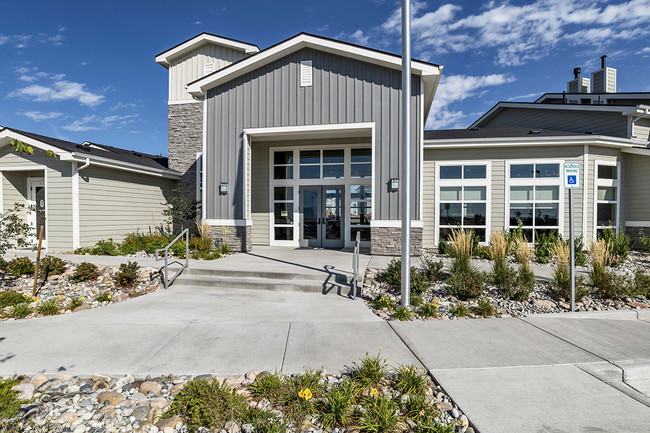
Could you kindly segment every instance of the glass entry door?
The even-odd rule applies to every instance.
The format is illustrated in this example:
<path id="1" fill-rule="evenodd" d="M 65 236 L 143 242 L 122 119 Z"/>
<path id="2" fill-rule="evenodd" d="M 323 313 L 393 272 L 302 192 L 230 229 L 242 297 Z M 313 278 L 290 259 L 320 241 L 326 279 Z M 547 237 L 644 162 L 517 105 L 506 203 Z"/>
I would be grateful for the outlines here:
<path id="1" fill-rule="evenodd" d="M 344 204 L 344 186 L 301 186 L 300 191 L 300 211 L 301 215 L 300 240 L 300 246 L 335 248 L 343 248 L 344 244 L 343 234 L 344 230 Z"/>

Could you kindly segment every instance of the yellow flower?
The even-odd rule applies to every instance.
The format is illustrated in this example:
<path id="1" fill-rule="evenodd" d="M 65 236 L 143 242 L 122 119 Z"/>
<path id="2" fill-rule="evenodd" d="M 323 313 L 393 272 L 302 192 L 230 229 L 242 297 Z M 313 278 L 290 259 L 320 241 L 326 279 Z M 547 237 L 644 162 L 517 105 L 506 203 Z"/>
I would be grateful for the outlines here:
<path id="1" fill-rule="evenodd" d="M 113 297 L 110 295 L 108 295 L 108 299 L 111 299 Z"/>
<path id="2" fill-rule="evenodd" d="M 41 301 L 40 300 L 39 298 L 35 298 L 35 302 L 37 303 Z"/>
<path id="3" fill-rule="evenodd" d="M 82 296 L 80 299 L 80 300 L 84 300 L 86 298 Z"/>
<path id="4" fill-rule="evenodd" d="M 437 301 L 433 301 L 433 305 L 435 309 L 436 308 L 437 310 L 438 306 L 438 302 Z"/>
<path id="5" fill-rule="evenodd" d="M 378 390 L 376 388 L 372 388 L 370 391 L 370 396 L 374 396 L 373 397 L 377 395 L 378 394 Z"/>
<path id="6" fill-rule="evenodd" d="M 298 396 L 306 400 L 310 400 L 313 396 L 312 393 L 309 388 L 302 389 L 304 390 L 299 391 Z"/>

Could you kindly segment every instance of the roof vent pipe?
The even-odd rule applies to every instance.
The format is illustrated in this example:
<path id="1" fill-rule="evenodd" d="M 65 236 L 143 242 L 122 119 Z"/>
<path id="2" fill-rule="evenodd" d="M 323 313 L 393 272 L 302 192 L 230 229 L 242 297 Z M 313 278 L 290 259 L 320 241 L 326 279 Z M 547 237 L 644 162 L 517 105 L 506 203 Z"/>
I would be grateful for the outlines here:
<path id="1" fill-rule="evenodd" d="M 607 55 L 602 55 L 601 58 L 601 69 L 605 69 L 606 67 L 606 61 Z"/>
<path id="2" fill-rule="evenodd" d="M 574 77 L 575 79 L 579 79 L 580 77 L 581 72 L 581 68 L 579 67 L 577 67 L 573 69 Z"/>

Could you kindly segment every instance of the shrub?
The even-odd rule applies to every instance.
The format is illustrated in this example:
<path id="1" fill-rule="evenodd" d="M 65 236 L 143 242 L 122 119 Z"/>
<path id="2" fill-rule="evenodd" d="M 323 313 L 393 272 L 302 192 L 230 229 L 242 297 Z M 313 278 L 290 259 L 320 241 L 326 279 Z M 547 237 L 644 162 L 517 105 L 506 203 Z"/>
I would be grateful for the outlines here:
<path id="1" fill-rule="evenodd" d="M 169 239 L 165 236 L 161 234 L 151 234 L 143 236 L 144 249 L 147 254 L 155 254 L 155 251 L 159 249 L 165 248 L 169 242 Z"/>
<path id="2" fill-rule="evenodd" d="M 46 301 L 38 306 L 37 309 L 38 312 L 44 315 L 56 315 L 59 313 L 60 309 L 59 305 L 58 305 L 54 299 L 49 299 L 51 300 Z"/>
<path id="3" fill-rule="evenodd" d="M 4 308 L 10 306 L 14 306 L 23 303 L 29 303 L 30 299 L 22 294 L 17 292 L 9 291 L 0 292 L 0 308 Z"/>
<path id="4" fill-rule="evenodd" d="M 570 286 L 570 272 L 568 267 L 564 268 L 555 268 L 553 280 L 550 284 L 549 292 L 554 299 L 563 298 L 566 300 L 570 299 L 571 295 Z M 577 275 L 575 278 L 575 300 L 579 301 L 589 294 L 589 290 L 584 286 L 584 282 L 581 275 Z"/>
<path id="5" fill-rule="evenodd" d="M 635 296 L 642 295 L 650 298 L 650 275 L 646 274 L 642 269 L 636 269 L 634 277 L 634 291 L 630 293 L 631 296 Z"/>
<path id="6" fill-rule="evenodd" d="M 67 309 L 72 310 L 82 305 L 83 305 L 83 301 L 76 297 L 71 299 Z"/>
<path id="7" fill-rule="evenodd" d="M 27 257 L 17 257 L 8 262 L 7 266 L 7 270 L 16 277 L 20 277 L 24 275 L 33 274 L 35 270 L 35 264 Z"/>
<path id="8" fill-rule="evenodd" d="M 477 306 L 472 307 L 472 311 L 476 314 L 484 317 L 493 316 L 496 312 L 495 308 L 489 300 L 483 299 L 479 299 Z"/>
<path id="9" fill-rule="evenodd" d="M 490 247 L 486 246 L 477 246 L 474 252 L 476 256 L 482 259 L 489 260 L 493 259 L 492 258 L 492 253 Z"/>
<path id="10" fill-rule="evenodd" d="M 412 319 L 413 317 L 413 312 L 407 307 L 401 306 L 396 308 L 392 318 L 394 318 L 401 321 L 408 321 Z"/>
<path id="11" fill-rule="evenodd" d="M 438 417 L 440 415 L 433 402 L 423 395 L 412 395 L 402 403 L 402 412 L 406 418 L 417 424 L 413 431 L 421 433 L 454 433 L 454 428 L 452 423 L 447 430 L 441 430 Z"/>
<path id="12" fill-rule="evenodd" d="M 265 398 L 274 403 L 278 402 L 282 393 L 282 377 L 276 372 L 273 374 L 269 374 L 259 375 L 253 383 L 248 387 L 254 397 Z"/>
<path id="13" fill-rule="evenodd" d="M 412 296 L 410 300 L 410 304 L 415 307 L 418 307 L 422 305 L 424 301 L 421 296 Z"/>
<path id="14" fill-rule="evenodd" d="M 388 265 L 386 269 L 381 273 L 380 278 L 389 285 L 399 289 L 401 286 L 401 259 L 393 259 Z M 416 267 L 411 267 L 410 272 L 410 278 L 411 292 L 415 295 L 422 294 L 430 286 L 430 282 L 425 273 L 418 271 Z"/>
<path id="15" fill-rule="evenodd" d="M 6 262 L 2 256 L 0 256 L 0 271 L 6 271 L 8 263 Z"/>
<path id="16" fill-rule="evenodd" d="M 403 394 L 414 395 L 424 395 L 425 392 L 428 385 L 428 379 L 426 375 L 413 365 L 406 366 L 400 366 L 395 372 L 395 376 L 392 382 L 393 387 Z"/>
<path id="17" fill-rule="evenodd" d="M 624 297 L 628 292 L 628 282 L 625 276 L 617 274 L 612 271 L 606 270 L 600 277 L 596 285 L 602 298 L 615 300 Z"/>
<path id="18" fill-rule="evenodd" d="M 469 311 L 466 305 L 462 303 L 459 303 L 452 305 L 449 310 L 454 316 L 459 317 L 465 317 L 468 315 Z"/>
<path id="19" fill-rule="evenodd" d="M 427 254 L 421 258 L 421 262 L 423 269 L 423 274 L 427 277 L 428 281 L 432 283 L 441 280 L 443 277 L 443 264 L 442 260 L 435 261 L 433 254 Z"/>
<path id="20" fill-rule="evenodd" d="M 119 247 L 121 254 L 125 255 L 130 254 L 134 254 L 139 251 L 143 251 L 145 248 L 144 235 L 136 231 L 126 235 L 123 240 Z"/>
<path id="21" fill-rule="evenodd" d="M 97 265 L 89 262 L 81 262 L 77 267 L 75 271 L 71 276 L 70 279 L 75 282 L 83 282 L 92 280 L 96 279 L 99 275 L 99 271 Z"/>
<path id="22" fill-rule="evenodd" d="M 62 259 L 52 256 L 46 256 L 40 263 L 39 267 L 43 280 L 47 280 L 50 275 L 59 275 L 64 273 L 66 268 L 66 263 Z"/>
<path id="23" fill-rule="evenodd" d="M 356 402 L 356 396 L 359 392 L 359 388 L 352 380 L 345 380 L 333 386 L 325 393 L 321 402 L 317 405 L 318 417 L 321 423 L 328 429 L 332 429 L 336 427 L 346 427 L 352 423 L 354 412 L 354 406 Z"/>
<path id="24" fill-rule="evenodd" d="M 227 243 L 226 242 L 222 242 L 218 245 L 217 250 L 221 255 L 226 255 L 230 253 L 231 251 Z"/>
<path id="25" fill-rule="evenodd" d="M 508 250 L 510 254 L 515 254 L 517 250 L 517 246 L 518 242 L 523 241 L 527 241 L 523 233 L 523 224 L 520 220 L 516 229 L 511 229 L 503 233 L 503 235 L 508 245 Z"/>
<path id="26" fill-rule="evenodd" d="M 641 229 L 639 233 L 640 235 L 640 240 L 644 247 L 646 251 L 646 252 L 650 252 L 650 236 L 647 236 L 643 230 Z"/>
<path id="27" fill-rule="evenodd" d="M 101 240 L 96 243 L 94 247 L 92 247 L 91 254 L 94 255 L 98 255 L 115 256 L 119 255 L 118 244 L 114 243 L 112 239 L 106 240 Z"/>
<path id="28" fill-rule="evenodd" d="M 119 287 L 128 287 L 133 286 L 138 277 L 139 266 L 137 262 L 132 262 L 130 261 L 126 264 L 122 263 L 118 272 L 114 276 L 114 280 L 115 284 Z"/>
<path id="29" fill-rule="evenodd" d="M 516 284 L 517 276 L 517 270 L 505 263 L 500 263 L 494 262 L 491 273 L 489 275 L 490 281 L 498 288 L 507 292 L 513 288 Z"/>
<path id="30" fill-rule="evenodd" d="M 390 311 L 392 311 L 394 307 L 393 301 L 381 295 L 378 295 L 374 300 L 370 302 L 371 307 L 377 310 L 386 309 Z"/>
<path id="31" fill-rule="evenodd" d="M 629 235 L 625 234 L 623 229 L 620 229 L 619 235 L 614 228 L 608 228 L 602 230 L 598 235 L 598 239 L 604 240 L 607 246 L 609 253 L 612 258 L 612 264 L 616 264 L 619 262 L 625 261 L 628 257 L 634 242 L 631 239 Z"/>
<path id="32" fill-rule="evenodd" d="M 535 238 L 536 239 L 535 246 L 535 258 L 537 262 L 542 263 L 549 263 L 552 258 L 552 249 L 554 244 L 558 242 L 558 235 L 554 232 L 537 232 Z"/>
<path id="33" fill-rule="evenodd" d="M 576 266 L 585 266 L 587 262 L 586 254 L 585 253 L 584 240 L 582 235 L 574 238 L 574 250 L 575 256 L 574 258 Z M 570 243 L 570 240 L 565 241 Z"/>
<path id="34" fill-rule="evenodd" d="M 378 433 L 382 432 L 389 433 L 398 431 L 402 420 L 397 403 L 388 395 L 379 394 L 373 397 L 367 398 L 365 402 L 364 407 L 358 420 L 359 427 L 365 432 Z"/>
<path id="35" fill-rule="evenodd" d="M 452 295 L 462 299 L 466 299 L 479 297 L 483 293 L 485 285 L 484 279 L 481 273 L 475 270 L 471 270 L 466 272 L 455 272 L 447 279 L 447 291 Z"/>
<path id="36" fill-rule="evenodd" d="M 246 398 L 236 392 L 223 382 L 217 380 L 209 381 L 194 379 L 186 384 L 175 396 L 173 401 L 169 408 L 161 417 L 167 418 L 177 414 L 182 417 L 190 431 L 194 431 L 201 427 L 219 430 L 223 428 L 228 421 L 235 419 L 246 410 L 247 405 Z"/>
<path id="37" fill-rule="evenodd" d="M 425 317 L 435 317 L 437 316 L 439 312 L 438 310 L 438 306 L 436 302 L 429 302 L 423 304 L 418 308 L 417 312 L 420 316 Z"/>
<path id="38" fill-rule="evenodd" d="M 246 424 L 247 423 L 252 425 L 255 433 L 285 433 L 290 430 L 289 426 L 283 420 L 273 413 L 264 409 L 260 409 L 256 407 L 252 407 L 247 409 L 241 418 L 242 424 Z"/>
<path id="39" fill-rule="evenodd" d="M 353 369 L 351 373 L 352 379 L 363 388 L 374 387 L 378 386 L 385 381 L 387 374 L 387 369 L 386 360 L 381 357 L 381 350 L 376 356 L 370 357 L 368 354 L 360 360 L 360 365 Z"/>
<path id="40" fill-rule="evenodd" d="M 190 248 L 191 250 L 203 253 L 209 253 L 212 248 L 212 239 L 208 237 L 190 236 Z"/>
<path id="41" fill-rule="evenodd" d="M 19 303 L 21 304 L 17 304 L 13 307 L 12 316 L 16 318 L 23 318 L 30 314 L 32 311 L 28 304 L 24 303 Z"/>
<path id="42" fill-rule="evenodd" d="M 285 382 L 282 405 L 284 408 L 284 414 L 286 418 L 292 421 L 300 421 L 307 415 L 315 412 L 314 400 L 320 399 L 322 392 L 322 386 L 321 382 L 322 376 L 322 370 L 307 370 L 305 373 L 291 376 L 290 378 L 285 380 Z"/>
<path id="43" fill-rule="evenodd" d="M 446 256 L 451 256 L 450 244 L 448 239 L 441 238 L 439 241 L 438 246 L 438 253 L 448 255 Z"/>
<path id="44" fill-rule="evenodd" d="M 474 239 L 473 232 L 460 229 L 453 229 L 450 236 L 452 256 L 455 259 L 453 267 L 454 271 L 467 272 L 470 270 L 470 262 L 474 247 Z"/>
<path id="45" fill-rule="evenodd" d="M 180 240 L 170 246 L 170 249 L 174 256 L 178 257 L 179 258 L 185 258 L 186 256 L 186 244 L 185 240 Z"/>
<path id="46" fill-rule="evenodd" d="M 107 302 L 111 302 L 111 300 L 112 296 L 110 294 L 106 293 L 102 293 L 96 297 L 96 301 L 102 303 Z"/>
<path id="47" fill-rule="evenodd" d="M 529 266 L 524 266 L 523 263 L 520 267 L 518 276 L 514 285 L 510 289 L 506 291 L 506 296 L 511 299 L 518 301 L 523 301 L 527 300 L 531 292 L 534 290 L 536 282 L 535 275 Z"/>
<path id="48" fill-rule="evenodd" d="M 11 388 L 21 382 L 16 379 L 0 379 L 0 420 L 15 418 L 21 406 L 22 405 L 29 402 L 29 400 L 22 400 L 18 398 L 19 392 Z"/>

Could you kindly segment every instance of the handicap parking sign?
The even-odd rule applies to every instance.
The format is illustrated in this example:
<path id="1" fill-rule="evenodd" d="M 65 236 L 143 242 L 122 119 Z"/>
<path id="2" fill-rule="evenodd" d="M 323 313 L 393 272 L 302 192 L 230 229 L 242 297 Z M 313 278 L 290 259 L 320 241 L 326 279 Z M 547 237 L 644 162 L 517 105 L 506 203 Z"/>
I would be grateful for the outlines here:
<path id="1" fill-rule="evenodd" d="M 573 185 L 575 185 L 577 182 L 577 176 L 575 175 L 569 175 L 567 178 L 568 184 Z"/>
<path id="2" fill-rule="evenodd" d="M 564 188 L 580 188 L 580 163 L 563 163 L 564 173 Z"/>

